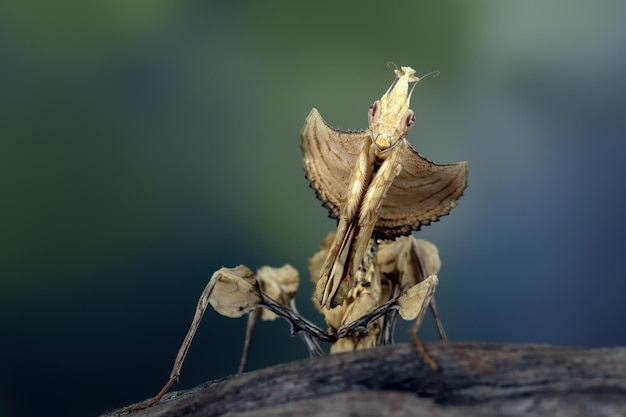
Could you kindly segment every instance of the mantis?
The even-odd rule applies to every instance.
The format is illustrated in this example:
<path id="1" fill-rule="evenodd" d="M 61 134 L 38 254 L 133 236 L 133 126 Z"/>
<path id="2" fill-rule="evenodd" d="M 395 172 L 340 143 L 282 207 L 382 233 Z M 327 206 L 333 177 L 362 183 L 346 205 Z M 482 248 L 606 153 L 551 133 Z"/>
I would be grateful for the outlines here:
<path id="1" fill-rule="evenodd" d="M 239 370 L 244 371 L 256 318 L 271 320 L 280 317 L 290 322 L 292 334 L 300 335 L 313 357 L 324 354 L 317 340 L 331 343 L 330 353 L 350 351 L 393 342 L 393 331 L 398 315 L 406 320 L 415 320 L 411 332 L 414 344 L 434 371 L 437 367 L 415 335 L 427 309 L 431 309 L 441 340 L 447 340 L 435 306 L 434 295 L 441 263 L 435 244 L 409 235 L 412 231 L 437 220 L 455 207 L 467 184 L 467 162 L 438 165 L 424 158 L 413 149 L 405 138 L 415 123 L 415 113 L 409 109 L 411 93 L 420 79 L 410 67 L 395 68 L 396 78 L 384 95 L 370 106 L 368 112 L 369 129 L 359 131 L 340 131 L 329 126 L 314 107 L 308 116 L 301 133 L 301 143 L 305 173 L 318 198 L 338 222 L 337 231 L 328 235 L 317 252 L 309 261 L 309 274 L 315 286 L 314 303 L 325 319 L 329 329 L 322 329 L 300 316 L 295 305 L 295 297 L 299 283 L 298 271 L 288 265 L 279 268 L 263 267 L 254 273 L 244 265 L 216 270 L 201 294 L 192 323 L 177 355 L 169 380 L 154 398 L 120 411 L 125 412 L 149 407 L 159 401 L 179 377 L 183 362 L 199 324 L 209 304 L 220 314 L 230 317 L 249 315 L 246 340 Z"/>

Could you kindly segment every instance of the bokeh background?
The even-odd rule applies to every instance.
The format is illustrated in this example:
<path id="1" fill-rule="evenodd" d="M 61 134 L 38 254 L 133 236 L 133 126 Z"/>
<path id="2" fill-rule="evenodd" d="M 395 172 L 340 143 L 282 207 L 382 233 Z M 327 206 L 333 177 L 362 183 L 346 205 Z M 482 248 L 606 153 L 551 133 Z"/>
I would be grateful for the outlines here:
<path id="1" fill-rule="evenodd" d="M 297 301 L 302 314 L 323 324 L 311 305 L 306 263 L 333 225 L 302 174 L 299 133 L 306 115 L 314 105 L 332 126 L 349 129 L 366 128 L 368 105 L 383 94 L 394 78 L 387 61 L 414 67 L 419 75 L 438 69 L 442 75 L 420 82 L 411 100 L 418 119 L 408 139 L 425 156 L 440 163 L 469 160 L 469 187 L 451 215 L 417 233 L 438 245 L 443 261 L 437 302 L 450 338 L 458 340 L 597 346 L 626 345 L 626 282 L 624 278 L 626 110 L 626 3 L 618 1 L 304 2 L 118 0 L 103 2 L 3 2 L 0 8 L 0 282 L 0 416 L 94 415 L 155 395 L 167 378 L 199 296 L 212 272 L 222 266 L 291 264 L 301 271 L 303 284 Z M 246 319 L 224 319 L 210 309 L 199 330 L 175 390 L 234 373 L 238 363 Z M 251 369 L 306 357 L 306 350 L 283 322 L 261 323 L 251 356 Z M 437 339 L 428 321 L 421 333 L 425 340 Z M 398 328 L 397 340 L 408 341 L 406 326 Z"/>

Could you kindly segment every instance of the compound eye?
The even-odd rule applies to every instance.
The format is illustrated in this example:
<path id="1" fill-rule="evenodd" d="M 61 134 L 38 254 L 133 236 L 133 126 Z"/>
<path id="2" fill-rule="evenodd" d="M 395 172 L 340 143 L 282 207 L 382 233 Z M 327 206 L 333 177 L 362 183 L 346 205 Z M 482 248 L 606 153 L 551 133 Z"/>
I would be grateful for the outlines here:
<path id="1" fill-rule="evenodd" d="M 374 102 L 369 106 L 369 118 L 372 119 L 376 117 L 378 115 L 380 106 L 380 101 L 378 100 Z"/>
<path id="2" fill-rule="evenodd" d="M 405 118 L 405 124 L 407 128 L 408 129 L 409 129 L 415 124 L 415 120 L 416 120 L 414 112 L 410 110 L 407 114 Z"/>

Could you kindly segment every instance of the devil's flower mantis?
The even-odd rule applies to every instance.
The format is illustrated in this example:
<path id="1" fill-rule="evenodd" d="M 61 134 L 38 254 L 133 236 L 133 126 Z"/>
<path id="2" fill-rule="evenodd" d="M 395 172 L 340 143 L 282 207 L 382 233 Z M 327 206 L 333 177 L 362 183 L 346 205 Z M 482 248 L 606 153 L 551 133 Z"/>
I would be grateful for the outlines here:
<path id="1" fill-rule="evenodd" d="M 415 320 L 411 333 L 426 362 L 435 370 L 437 365 L 423 349 L 415 334 L 426 311 L 430 306 L 442 341 L 446 338 L 434 304 L 434 294 L 441 264 L 437 249 L 432 243 L 409 236 L 412 231 L 437 220 L 451 211 L 467 184 L 467 162 L 439 165 L 420 156 L 405 139 L 415 122 L 415 113 L 409 109 L 411 93 L 419 79 L 412 68 L 395 69 L 396 78 L 385 94 L 371 105 L 368 112 L 369 128 L 362 131 L 345 132 L 329 127 L 315 108 L 307 117 L 301 135 L 305 172 L 318 197 L 338 221 L 338 232 L 329 234 L 309 263 L 309 272 L 315 287 L 314 303 L 324 316 L 329 329 L 322 329 L 300 316 L 295 306 L 295 296 L 299 282 L 298 272 L 288 264 L 280 268 L 262 267 L 255 274 L 245 266 L 222 268 L 214 273 L 199 299 L 193 320 L 177 356 L 169 380 L 158 394 L 147 402 L 126 408 L 123 412 L 149 407 L 160 400 L 179 377 L 183 362 L 201 319 L 209 304 L 220 314 L 230 317 L 239 317 L 249 313 L 249 326 L 239 371 L 244 370 L 255 318 L 270 320 L 281 317 L 290 322 L 293 335 L 300 333 L 312 356 L 324 353 L 317 340 L 331 342 L 331 353 L 355 350 L 392 342 L 394 325 L 398 314 L 405 320 Z"/>

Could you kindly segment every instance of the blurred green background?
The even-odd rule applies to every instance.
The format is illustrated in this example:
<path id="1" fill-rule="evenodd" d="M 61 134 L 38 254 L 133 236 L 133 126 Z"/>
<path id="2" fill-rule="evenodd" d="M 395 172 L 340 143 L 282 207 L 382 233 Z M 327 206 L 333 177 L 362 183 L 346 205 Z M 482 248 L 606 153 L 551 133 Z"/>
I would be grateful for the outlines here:
<path id="1" fill-rule="evenodd" d="M 623 218 L 626 138 L 626 3 L 617 1 L 333 2 L 114 1 L 102 2 L 4 1 L 0 7 L 0 237 L 0 331 L 1 337 L 0 416 L 93 415 L 154 395 L 167 379 L 178 348 L 192 317 L 197 299 L 214 269 L 244 263 L 252 268 L 290 263 L 303 273 L 298 307 L 305 316 L 323 324 L 309 302 L 312 289 L 306 273 L 307 260 L 333 225 L 303 176 L 298 134 L 311 107 L 316 106 L 331 125 L 347 129 L 366 128 L 368 105 L 383 94 L 394 78 L 387 61 L 414 67 L 419 75 L 438 69 L 442 76 L 419 83 L 411 101 L 418 120 L 408 139 L 423 155 L 439 163 L 469 160 L 469 188 L 451 215 L 417 233 L 438 245 L 443 262 L 438 293 L 439 309 L 451 339 L 595 346 L 626 345 L 622 322 L 626 314 L 623 246 L 626 224 Z M 236 372 L 246 319 L 224 319 L 211 310 L 206 314 L 175 390 Z M 281 321 L 260 325 L 251 356 L 251 369 L 306 357 L 306 350 Z M 425 340 L 436 340 L 430 322 L 421 333 Z M 398 328 L 396 340 L 407 341 L 406 326 Z"/>

